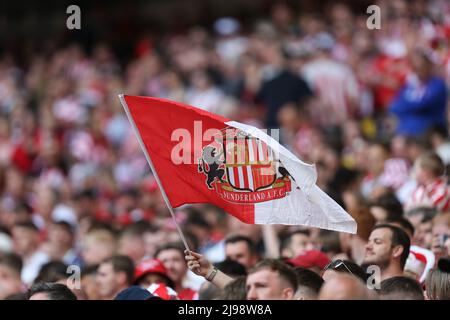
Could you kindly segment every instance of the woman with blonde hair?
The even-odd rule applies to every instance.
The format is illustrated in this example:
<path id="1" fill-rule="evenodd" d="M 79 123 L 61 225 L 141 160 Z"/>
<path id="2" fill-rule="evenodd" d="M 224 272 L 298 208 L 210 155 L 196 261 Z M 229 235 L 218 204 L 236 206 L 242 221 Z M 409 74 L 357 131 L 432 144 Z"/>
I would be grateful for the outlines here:
<path id="1" fill-rule="evenodd" d="M 443 258 L 438 261 L 437 268 L 430 270 L 427 276 L 425 284 L 426 284 L 426 295 L 429 300 L 450 300 L 450 258 Z"/>

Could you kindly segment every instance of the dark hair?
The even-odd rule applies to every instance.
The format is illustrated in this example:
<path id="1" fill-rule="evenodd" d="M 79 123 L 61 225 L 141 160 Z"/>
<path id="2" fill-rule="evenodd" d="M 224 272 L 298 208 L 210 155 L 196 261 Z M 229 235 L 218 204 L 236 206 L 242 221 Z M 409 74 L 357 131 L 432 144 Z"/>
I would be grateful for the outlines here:
<path id="1" fill-rule="evenodd" d="M 254 266 L 248 273 L 249 275 L 264 269 L 268 269 L 272 271 L 277 271 L 281 278 L 283 278 L 290 286 L 296 292 L 298 283 L 297 279 L 297 275 L 291 267 L 284 263 L 280 260 L 276 259 L 263 259 Z"/>
<path id="2" fill-rule="evenodd" d="M 321 251 L 325 253 L 333 252 L 338 253 L 342 252 L 342 249 L 339 234 L 338 232 L 329 230 L 320 230 L 319 236 L 319 240 L 322 245 L 321 246 L 320 251 Z"/>
<path id="3" fill-rule="evenodd" d="M 15 224 L 14 223 L 14 227 L 26 228 L 27 229 L 35 232 L 39 232 L 39 230 L 36 225 L 32 222 L 26 221 L 22 221 L 24 222 L 19 222 Z"/>
<path id="4" fill-rule="evenodd" d="M 91 200 L 93 200 L 92 201 L 96 199 L 97 193 L 94 189 L 90 188 L 88 188 L 77 192 L 77 193 L 74 194 L 73 199 L 77 201 L 84 199 Z"/>
<path id="5" fill-rule="evenodd" d="M 409 254 L 411 242 L 409 237 L 407 233 L 399 227 L 388 224 L 379 224 L 374 227 L 372 231 L 383 228 L 390 229 L 392 233 L 392 245 L 393 247 L 399 245 L 403 247 L 403 250 L 400 261 L 401 267 L 404 268 L 407 259 Z"/>
<path id="6" fill-rule="evenodd" d="M 27 293 L 19 292 L 21 293 L 16 293 L 9 295 L 4 298 L 4 300 L 28 300 L 28 295 Z"/>
<path id="7" fill-rule="evenodd" d="M 383 222 L 388 224 L 392 224 L 396 223 L 399 224 L 401 228 L 410 233 L 413 237 L 415 230 L 414 226 L 410 223 L 410 221 L 403 217 L 392 217 Z"/>
<path id="8" fill-rule="evenodd" d="M 210 224 L 205 218 L 203 214 L 198 210 L 194 208 L 190 207 L 185 209 L 187 212 L 187 218 L 185 222 L 185 227 L 192 225 L 207 229 L 211 229 L 212 226 Z"/>
<path id="9" fill-rule="evenodd" d="M 6 235 L 11 236 L 11 233 L 10 228 L 6 228 L 6 227 L 0 224 L 0 233 L 4 233 Z"/>
<path id="10" fill-rule="evenodd" d="M 307 291 L 317 295 L 319 292 L 324 282 L 324 281 L 321 276 L 320 276 L 315 272 L 311 270 L 301 267 L 297 267 L 293 270 L 297 274 L 298 288 L 305 288 Z"/>
<path id="11" fill-rule="evenodd" d="M 424 135 L 417 137 L 410 136 L 406 138 L 406 146 L 409 147 L 414 146 L 418 147 L 423 150 L 429 150 L 432 148 L 431 141 L 426 138 Z"/>
<path id="12" fill-rule="evenodd" d="M 431 142 L 431 138 L 433 135 L 437 135 L 444 139 L 448 138 L 448 131 L 446 127 L 442 125 L 438 124 L 431 126 L 426 132 L 426 136 Z"/>
<path id="13" fill-rule="evenodd" d="M 96 219 L 92 220 L 90 227 L 88 229 L 88 233 L 100 230 L 103 230 L 109 233 L 115 238 L 117 237 L 118 233 L 118 232 L 114 226 L 111 223 L 103 221 L 95 220 Z"/>
<path id="14" fill-rule="evenodd" d="M 92 265 L 87 265 L 83 267 L 81 271 L 81 275 L 82 277 L 84 276 L 91 275 L 95 275 L 98 269 L 99 265 L 97 264 L 90 264 Z"/>
<path id="15" fill-rule="evenodd" d="M 149 222 L 145 221 L 137 221 L 125 227 L 121 233 L 120 232 L 120 237 L 129 236 L 141 236 L 147 232 L 151 232 L 152 230 L 152 226 Z"/>
<path id="16" fill-rule="evenodd" d="M 28 214 L 30 217 L 33 212 L 33 210 L 30 205 L 23 201 L 21 201 L 15 206 L 14 211 L 15 212 L 22 212 Z"/>
<path id="17" fill-rule="evenodd" d="M 388 298 L 398 300 L 402 299 L 403 300 L 424 300 L 423 291 L 419 283 L 415 280 L 411 278 L 403 276 L 396 276 L 383 280 L 381 283 L 380 295 L 385 299 Z"/>
<path id="18" fill-rule="evenodd" d="M 406 217 L 410 217 L 418 215 L 423 215 L 422 220 L 421 218 L 421 223 L 425 223 L 430 221 L 437 215 L 437 211 L 436 208 L 428 207 L 416 207 L 406 212 L 405 215 Z"/>
<path id="19" fill-rule="evenodd" d="M 184 249 L 182 244 L 178 242 L 174 242 L 166 244 L 158 247 L 154 255 L 155 258 L 157 258 L 160 252 L 161 253 L 162 251 L 171 250 L 177 250 L 180 254 L 183 260 L 184 260 Z"/>
<path id="20" fill-rule="evenodd" d="M 42 266 L 35 280 L 34 279 L 34 283 L 45 282 L 55 282 L 59 281 L 68 277 L 67 270 L 68 266 L 62 262 L 60 261 L 50 261 Z"/>
<path id="21" fill-rule="evenodd" d="M 74 229 L 72 225 L 66 221 L 62 220 L 58 221 L 53 221 L 52 224 L 59 227 L 63 228 L 66 232 L 71 234 L 73 237 L 74 231 Z"/>
<path id="22" fill-rule="evenodd" d="M 296 230 L 291 232 L 290 232 L 283 237 L 280 243 L 280 247 L 279 249 L 280 253 L 291 245 L 293 237 L 298 234 L 304 235 L 309 237 L 310 235 L 310 231 L 308 230 Z"/>
<path id="23" fill-rule="evenodd" d="M 200 241 L 193 231 L 187 228 L 183 228 L 182 231 L 184 234 L 186 240 L 191 250 L 196 251 L 198 251 L 200 246 Z"/>
<path id="24" fill-rule="evenodd" d="M 240 263 L 236 261 L 228 259 L 225 260 L 214 264 L 215 267 L 225 273 L 233 277 L 240 276 L 246 276 L 247 274 L 246 268 Z"/>
<path id="25" fill-rule="evenodd" d="M 403 216 L 403 206 L 394 193 L 388 192 L 378 197 L 371 205 L 373 207 L 379 207 L 383 209 L 387 212 L 387 219 L 389 219 Z"/>
<path id="26" fill-rule="evenodd" d="M 438 261 L 437 266 L 440 271 L 446 273 L 450 273 L 450 258 L 440 258 Z"/>
<path id="27" fill-rule="evenodd" d="M 232 244 L 240 242 L 244 242 L 246 243 L 249 250 L 252 254 L 256 253 L 256 248 L 254 244 L 250 238 L 246 236 L 240 235 L 232 235 L 234 236 L 229 236 L 229 237 L 225 239 L 225 245 L 230 244 Z"/>
<path id="28" fill-rule="evenodd" d="M 352 169 L 348 169 L 344 167 L 340 167 L 336 172 L 332 180 L 329 184 L 329 189 L 341 192 L 346 190 L 361 177 L 361 172 Z"/>
<path id="29" fill-rule="evenodd" d="M 324 269 L 325 270 L 333 270 L 339 272 L 347 273 L 357 277 L 363 281 L 365 284 L 369 276 L 362 267 L 355 263 L 351 261 L 347 260 L 342 260 L 338 259 L 329 263 Z"/>
<path id="30" fill-rule="evenodd" d="M 65 284 L 55 283 L 41 282 L 33 285 L 30 289 L 28 293 L 28 300 L 34 295 L 40 293 L 47 293 L 49 300 L 77 300 L 76 296 Z"/>
<path id="31" fill-rule="evenodd" d="M 134 269 L 135 267 L 133 262 L 130 257 L 123 255 L 114 255 L 110 257 L 109 257 L 102 261 L 102 265 L 104 263 L 108 263 L 112 264 L 113 270 L 116 272 L 124 272 L 126 275 L 128 285 L 132 285 L 134 277 Z"/>
<path id="32" fill-rule="evenodd" d="M 14 253 L 7 253 L 0 256 L 0 265 L 4 265 L 13 270 L 19 275 L 20 275 L 22 270 L 23 264 L 22 258 L 18 255 Z"/>

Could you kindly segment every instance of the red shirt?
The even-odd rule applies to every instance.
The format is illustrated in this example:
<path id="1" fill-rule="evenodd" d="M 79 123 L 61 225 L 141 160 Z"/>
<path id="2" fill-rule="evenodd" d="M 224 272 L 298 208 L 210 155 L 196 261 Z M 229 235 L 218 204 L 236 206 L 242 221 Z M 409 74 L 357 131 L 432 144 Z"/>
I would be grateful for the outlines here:
<path id="1" fill-rule="evenodd" d="M 392 87 L 383 83 L 381 83 L 375 86 L 374 90 L 375 108 L 379 109 L 383 109 L 387 108 L 395 96 L 398 90 L 403 84 L 406 78 L 408 71 L 407 65 L 405 59 L 397 59 L 383 55 L 381 55 L 374 60 L 374 64 L 375 72 L 382 74 L 386 77 L 396 81 L 398 86 Z"/>
<path id="2" fill-rule="evenodd" d="M 178 292 L 178 296 L 180 300 L 197 300 L 198 298 L 198 294 L 196 291 L 189 288 L 184 288 Z"/>

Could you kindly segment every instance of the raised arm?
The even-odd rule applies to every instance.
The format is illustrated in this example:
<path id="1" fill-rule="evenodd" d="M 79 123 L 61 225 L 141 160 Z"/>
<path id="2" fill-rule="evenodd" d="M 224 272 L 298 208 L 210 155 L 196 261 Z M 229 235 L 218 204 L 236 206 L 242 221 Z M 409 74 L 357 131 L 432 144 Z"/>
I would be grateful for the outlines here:
<path id="1" fill-rule="evenodd" d="M 196 274 L 203 277 L 210 282 L 218 287 L 222 289 L 229 283 L 234 279 L 219 270 L 213 266 L 211 262 L 202 255 L 198 253 L 190 251 L 185 250 L 185 258 L 189 269 Z"/>

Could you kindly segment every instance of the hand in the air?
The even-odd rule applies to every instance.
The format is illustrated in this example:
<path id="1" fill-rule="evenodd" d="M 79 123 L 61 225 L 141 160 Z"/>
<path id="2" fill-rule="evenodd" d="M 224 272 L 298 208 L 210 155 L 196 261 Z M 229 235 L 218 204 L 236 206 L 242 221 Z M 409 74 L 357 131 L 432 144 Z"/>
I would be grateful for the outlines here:
<path id="1" fill-rule="evenodd" d="M 212 271 L 213 267 L 212 263 L 200 254 L 192 251 L 185 250 L 185 260 L 187 261 L 187 265 L 190 270 L 196 274 L 203 277 L 207 277 Z"/>

